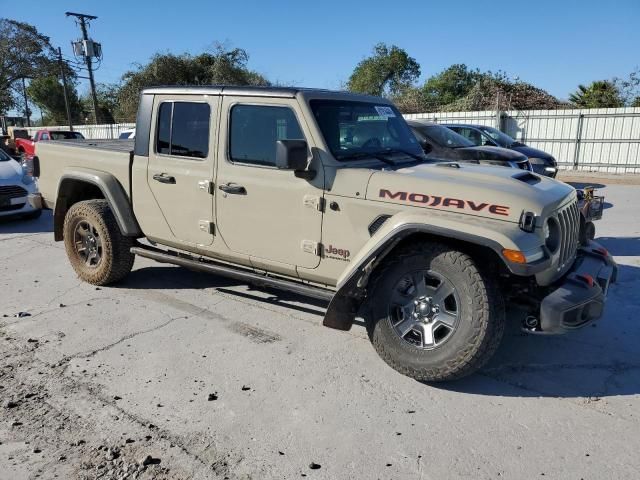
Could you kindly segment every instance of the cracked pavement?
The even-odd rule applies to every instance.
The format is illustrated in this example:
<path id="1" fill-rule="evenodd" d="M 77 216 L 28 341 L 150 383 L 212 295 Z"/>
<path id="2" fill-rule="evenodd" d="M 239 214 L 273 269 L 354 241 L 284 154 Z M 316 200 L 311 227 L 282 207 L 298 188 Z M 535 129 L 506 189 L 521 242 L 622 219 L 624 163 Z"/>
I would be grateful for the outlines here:
<path id="1" fill-rule="evenodd" d="M 596 234 L 621 265 L 618 285 L 612 286 L 605 316 L 597 325 L 563 337 L 538 337 L 521 334 L 514 316 L 497 356 L 480 373 L 458 382 L 434 386 L 421 384 L 394 372 L 377 357 L 361 324 L 344 333 L 321 327 L 323 304 L 287 294 L 251 288 L 228 280 L 138 258 L 131 276 L 118 286 L 98 288 L 78 281 L 67 261 L 62 245 L 53 241 L 49 211 L 38 221 L 0 222 L 0 409 L 0 479 L 63 478 L 251 479 L 280 478 L 352 479 L 531 478 L 538 477 L 566 479 L 635 478 L 639 469 L 640 433 L 640 215 L 637 210 L 639 186 L 611 184 L 602 187 L 608 206 Z"/>

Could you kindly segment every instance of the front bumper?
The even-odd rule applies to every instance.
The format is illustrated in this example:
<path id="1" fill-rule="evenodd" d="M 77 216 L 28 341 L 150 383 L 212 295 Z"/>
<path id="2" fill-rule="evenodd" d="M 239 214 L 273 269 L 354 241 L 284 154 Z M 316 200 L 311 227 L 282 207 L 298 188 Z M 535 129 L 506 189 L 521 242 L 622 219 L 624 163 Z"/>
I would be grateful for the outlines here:
<path id="1" fill-rule="evenodd" d="M 560 334 L 586 326 L 602 316 L 609 285 L 616 281 L 618 267 L 611 255 L 601 246 L 597 243 L 592 241 L 587 246 L 580 248 L 573 267 L 562 279 L 556 289 L 542 300 L 540 307 L 539 324 L 533 333 Z"/>
<path id="2" fill-rule="evenodd" d="M 0 218 L 10 218 L 17 217 L 34 212 L 42 208 L 41 194 L 37 192 L 37 188 L 35 183 L 28 185 L 18 185 L 6 184 L 1 186 L 11 188 L 20 188 L 24 194 L 2 195 L 2 191 L 0 191 Z"/>

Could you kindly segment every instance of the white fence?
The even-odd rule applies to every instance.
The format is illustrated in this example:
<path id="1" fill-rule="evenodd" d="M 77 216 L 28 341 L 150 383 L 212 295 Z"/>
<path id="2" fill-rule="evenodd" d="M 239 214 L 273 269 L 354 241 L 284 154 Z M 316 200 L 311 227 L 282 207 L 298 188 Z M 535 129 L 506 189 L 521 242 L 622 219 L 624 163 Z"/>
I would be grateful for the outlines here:
<path id="1" fill-rule="evenodd" d="M 135 127 L 135 123 L 120 123 L 118 124 L 83 125 L 74 125 L 73 130 L 79 132 L 87 139 L 116 139 L 123 130 L 131 129 Z M 51 130 L 69 130 L 69 125 L 63 126 L 31 127 L 27 127 L 29 134 L 33 136 L 35 132 L 43 128 Z"/>
<path id="2" fill-rule="evenodd" d="M 421 118 L 440 123 L 461 123 L 485 125 L 499 128 L 507 134 L 528 145 L 552 154 L 558 161 L 561 168 L 612 173 L 640 173 L 640 108 L 630 108 L 513 111 L 449 112 L 406 114 L 406 118 Z"/>

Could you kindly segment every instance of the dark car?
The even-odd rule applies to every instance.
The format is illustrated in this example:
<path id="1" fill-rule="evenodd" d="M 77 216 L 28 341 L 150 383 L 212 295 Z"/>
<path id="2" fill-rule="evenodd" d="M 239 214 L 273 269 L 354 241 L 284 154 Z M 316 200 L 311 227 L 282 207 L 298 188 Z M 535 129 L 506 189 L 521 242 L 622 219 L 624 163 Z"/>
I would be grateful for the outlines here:
<path id="1" fill-rule="evenodd" d="M 483 146 L 488 145 L 511 149 L 521 153 L 527 156 L 532 166 L 534 172 L 554 178 L 557 174 L 557 163 L 554 157 L 547 153 L 537 149 L 528 146 L 515 140 L 508 135 L 495 128 L 486 126 L 462 124 L 443 124 L 471 141 L 474 145 Z"/>
<path id="2" fill-rule="evenodd" d="M 467 139 L 453 131 L 441 125 L 421 120 L 408 120 L 407 122 L 418 140 L 428 158 L 452 161 L 473 162 L 521 169 L 526 170 L 531 170 L 531 166 L 526 156 L 512 150 L 491 146 L 476 146 Z"/>

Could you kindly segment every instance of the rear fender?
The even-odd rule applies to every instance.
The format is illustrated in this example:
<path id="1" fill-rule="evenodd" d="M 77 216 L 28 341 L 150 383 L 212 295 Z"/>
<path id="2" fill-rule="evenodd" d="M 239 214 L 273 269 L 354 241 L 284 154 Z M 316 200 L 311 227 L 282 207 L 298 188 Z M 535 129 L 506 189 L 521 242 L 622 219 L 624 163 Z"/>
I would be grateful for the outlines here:
<path id="1" fill-rule="evenodd" d="M 136 220 L 127 194 L 124 188 L 114 175 L 104 172 L 81 168 L 75 168 L 71 170 L 65 170 L 59 182 L 57 192 L 54 213 L 54 236 L 56 241 L 61 241 L 63 237 L 63 228 L 64 218 L 69 208 L 76 202 L 98 197 L 91 195 L 78 194 L 78 188 L 84 186 L 93 186 L 101 192 L 102 196 L 108 203 L 119 227 L 123 235 L 136 237 L 143 236 Z"/>

